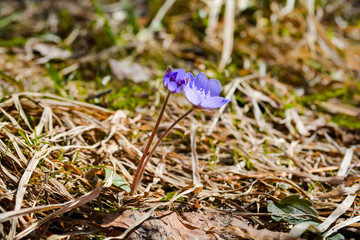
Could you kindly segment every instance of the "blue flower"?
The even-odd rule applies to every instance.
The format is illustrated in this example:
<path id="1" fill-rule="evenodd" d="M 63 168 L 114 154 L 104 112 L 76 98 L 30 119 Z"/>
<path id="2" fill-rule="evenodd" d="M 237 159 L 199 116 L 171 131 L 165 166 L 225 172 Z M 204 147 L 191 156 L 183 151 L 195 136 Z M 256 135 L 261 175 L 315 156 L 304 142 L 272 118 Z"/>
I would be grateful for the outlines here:
<path id="1" fill-rule="evenodd" d="M 184 87 L 187 83 L 188 74 L 186 73 L 184 69 L 181 69 L 173 70 L 169 67 L 166 72 L 163 79 L 163 84 L 164 86 L 169 92 L 174 93 L 178 93 L 182 92 Z"/>
<path id="2" fill-rule="evenodd" d="M 210 79 L 208 80 L 207 76 L 203 73 L 198 73 L 195 78 L 191 73 L 187 73 L 188 80 L 188 84 L 184 87 L 183 91 L 185 96 L 196 108 L 200 108 L 213 109 L 218 108 L 229 102 L 230 100 L 219 96 L 222 89 L 222 87 L 219 81 L 215 79 Z"/>

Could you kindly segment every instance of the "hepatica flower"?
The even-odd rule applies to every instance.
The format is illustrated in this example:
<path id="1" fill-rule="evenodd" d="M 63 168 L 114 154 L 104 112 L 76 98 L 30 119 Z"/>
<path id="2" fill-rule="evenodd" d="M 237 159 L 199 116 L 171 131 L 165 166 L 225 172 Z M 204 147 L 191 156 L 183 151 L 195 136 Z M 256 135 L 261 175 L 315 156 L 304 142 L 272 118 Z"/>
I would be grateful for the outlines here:
<path id="1" fill-rule="evenodd" d="M 195 78 L 191 73 L 188 73 L 189 80 L 188 84 L 184 87 L 183 91 L 185 96 L 196 108 L 200 108 L 213 109 L 218 108 L 229 102 L 231 100 L 219 96 L 222 89 L 222 87 L 219 81 L 215 79 L 210 79 L 208 80 L 207 76 L 203 73 L 198 73 Z"/>
<path id="2" fill-rule="evenodd" d="M 174 127 L 177 124 L 197 108 L 202 109 L 213 109 L 218 108 L 229 102 L 230 100 L 219 96 L 222 89 L 222 87 L 219 81 L 215 79 L 208 79 L 204 73 L 200 73 L 195 77 L 190 73 L 186 73 L 184 69 L 173 70 L 169 66 L 163 78 L 163 85 L 168 91 L 166 98 L 160 111 L 159 116 L 153 130 L 148 142 L 144 150 L 136 171 L 131 188 L 130 195 L 134 195 L 141 180 L 147 164 L 158 146 L 161 142 Z M 169 98 L 172 93 L 179 93 L 183 92 L 186 98 L 192 103 L 194 107 L 190 109 L 176 120 L 161 136 L 157 141 L 154 146 L 150 149 L 151 144 L 157 131 L 166 106 Z"/>
<path id="3" fill-rule="evenodd" d="M 181 69 L 173 70 L 169 67 L 166 72 L 163 79 L 163 84 L 166 89 L 170 92 L 173 93 L 179 93 L 183 91 L 183 89 L 187 82 L 186 81 L 187 77 L 188 79 L 188 74 L 186 73 L 184 69 Z"/>

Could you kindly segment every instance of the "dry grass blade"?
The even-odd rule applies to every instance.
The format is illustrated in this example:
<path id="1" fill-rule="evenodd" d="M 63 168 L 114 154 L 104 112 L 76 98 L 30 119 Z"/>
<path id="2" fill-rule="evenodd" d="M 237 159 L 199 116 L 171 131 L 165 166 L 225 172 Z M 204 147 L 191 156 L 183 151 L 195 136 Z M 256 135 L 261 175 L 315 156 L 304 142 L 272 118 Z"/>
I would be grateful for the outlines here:
<path id="1" fill-rule="evenodd" d="M 285 111 L 286 119 L 283 120 L 286 121 L 287 125 L 288 129 L 289 127 L 290 132 L 295 133 L 295 131 L 291 124 L 292 120 L 293 121 L 295 122 L 297 131 L 302 135 L 305 136 L 309 135 L 309 132 L 300 118 L 300 117 L 295 109 L 291 108 L 292 109 L 288 109 Z"/>
<path id="2" fill-rule="evenodd" d="M 166 0 L 162 6 L 161 6 L 153 20 L 148 28 L 144 29 L 137 34 L 137 36 L 136 36 L 140 43 L 140 44 L 137 45 L 138 51 L 143 51 L 141 50 L 145 47 L 144 42 L 152 38 L 152 33 L 158 29 L 160 27 L 161 23 L 162 20 L 166 13 L 171 7 L 175 2 L 177 0 Z"/>
<path id="3" fill-rule="evenodd" d="M 17 125 L 17 120 L 9 114 L 2 108 L 0 108 L 2 112 L 6 117 L 7 118 L 10 120 L 13 125 Z"/>
<path id="4" fill-rule="evenodd" d="M 208 26 L 206 30 L 207 37 L 210 41 L 210 42 L 214 40 L 215 38 L 215 30 L 217 26 L 218 22 L 219 14 L 221 9 L 222 3 L 223 5 L 223 0 L 208 0 L 204 2 L 207 3 L 209 7 L 209 13 Z"/>
<path id="5" fill-rule="evenodd" d="M 349 225 L 360 221 L 360 216 L 356 216 L 356 217 L 351 218 L 344 221 L 338 224 L 333 227 L 324 235 L 324 239 L 326 239 L 326 238 L 334 233 L 335 233 L 342 228 L 343 228 Z"/>
<path id="6" fill-rule="evenodd" d="M 193 123 L 191 126 L 191 130 L 190 134 L 191 140 L 191 149 L 192 155 L 191 153 L 192 158 L 192 162 L 193 180 L 193 185 L 198 186 L 196 185 L 201 185 L 201 181 L 199 171 L 199 165 L 196 148 L 196 125 Z"/>
<path id="7" fill-rule="evenodd" d="M 296 224 L 291 230 L 285 239 L 286 240 L 294 240 L 299 239 L 302 234 L 311 226 L 312 226 L 311 223 L 305 222 L 301 222 L 303 223 Z"/>
<path id="8" fill-rule="evenodd" d="M 17 211 L 21 210 L 22 203 L 26 189 L 26 184 L 28 184 L 30 178 L 33 173 L 34 170 L 38 163 L 39 163 L 40 159 L 46 157 L 49 153 L 47 150 L 48 146 L 47 144 L 42 147 L 41 151 L 35 153 L 35 154 L 29 162 L 26 169 L 25 173 L 22 176 L 19 182 L 16 195 L 15 206 L 14 210 Z M 16 233 L 16 226 L 18 222 L 16 218 L 12 220 L 12 226 L 9 233 L 9 238 L 13 239 Z"/>
<path id="9" fill-rule="evenodd" d="M 360 187 L 360 185 L 359 184 L 355 184 L 357 185 L 352 186 L 349 193 L 347 194 L 349 194 L 345 199 L 332 213 L 324 222 L 320 224 L 317 228 L 319 231 L 323 232 L 329 228 L 331 224 L 335 222 L 338 218 L 348 210 L 354 202 L 354 201 L 357 196 L 357 192 L 359 191 Z"/>
<path id="10" fill-rule="evenodd" d="M 32 130 L 32 128 L 29 122 L 26 114 L 25 113 L 19 100 L 19 96 L 21 95 L 18 94 L 13 94 L 12 98 L 15 106 L 19 112 L 19 114 L 22 119 L 26 124 L 28 128 Z"/>
<path id="11" fill-rule="evenodd" d="M 338 172 L 338 176 L 346 176 L 348 175 L 348 171 L 352 160 L 354 149 L 355 148 L 351 148 L 347 149 L 343 160 L 340 165 Z"/>
<path id="12" fill-rule="evenodd" d="M 149 27 L 149 29 L 154 30 L 160 26 L 161 21 L 165 15 L 166 13 L 171 7 L 175 2 L 175 0 L 166 0 L 165 2 L 158 11 L 156 15 L 152 21 Z"/>
<path id="13" fill-rule="evenodd" d="M 21 239 L 29 234 L 38 227 L 45 223 L 51 219 L 64 213 L 70 211 L 70 210 L 83 205 L 90 201 L 97 198 L 103 188 L 97 188 L 77 199 L 68 202 L 65 207 L 62 208 L 48 215 L 36 223 L 27 228 L 23 231 L 16 235 L 14 239 L 15 240 Z"/>
<path id="14" fill-rule="evenodd" d="M 10 158 L 14 160 L 14 162 L 21 166 L 22 166 L 28 161 L 22 162 L 20 162 L 17 156 L 16 156 L 9 151 L 8 150 L 8 146 L 4 145 L 6 144 L 0 140 L 0 148 L 1 152 L 5 153 L 7 154 L 3 154 Z M 21 151 L 17 151 L 19 154 L 20 161 L 24 159 L 22 157 L 23 155 Z M 15 146 L 16 151 L 18 149 L 16 142 L 12 141 L 14 146 Z"/>
<path id="15" fill-rule="evenodd" d="M 227 63 L 229 62 L 231 55 L 233 47 L 234 37 L 235 15 L 235 11 L 236 7 L 235 2 L 234 0 L 226 0 L 225 3 L 225 24 L 223 36 L 223 49 L 220 61 L 219 68 L 221 70 L 223 70 Z"/>
<path id="16" fill-rule="evenodd" d="M 34 138 L 36 133 L 37 136 L 40 136 L 42 133 L 45 126 L 51 122 L 52 116 L 52 111 L 50 107 L 45 107 L 43 112 L 39 123 L 36 127 L 34 133 L 29 137 Z"/>
<path id="17" fill-rule="evenodd" d="M 266 129 L 266 124 L 265 120 L 262 115 L 262 113 L 259 106 L 257 101 L 253 98 L 252 97 L 251 101 L 253 105 L 254 112 L 255 118 L 259 127 L 262 129 Z"/>
<path id="18" fill-rule="evenodd" d="M 280 15 L 282 17 L 283 17 L 293 11 L 295 4 L 295 0 L 290 0 L 286 1 L 286 6 L 281 10 Z"/>
<path id="19" fill-rule="evenodd" d="M 337 114 L 342 114 L 347 115 L 352 117 L 356 117 L 360 115 L 360 109 L 358 108 L 343 104 L 335 102 L 320 102 L 317 104 L 323 108 L 330 113 Z"/>
<path id="20" fill-rule="evenodd" d="M 5 212 L 0 214 L 0 223 L 7 221 L 8 221 L 13 218 L 18 217 L 32 213 L 35 213 L 47 211 L 59 208 L 64 206 L 68 204 L 69 203 L 64 203 L 60 204 L 56 204 L 43 206 L 32 207 L 30 208 L 17 210 Z"/>

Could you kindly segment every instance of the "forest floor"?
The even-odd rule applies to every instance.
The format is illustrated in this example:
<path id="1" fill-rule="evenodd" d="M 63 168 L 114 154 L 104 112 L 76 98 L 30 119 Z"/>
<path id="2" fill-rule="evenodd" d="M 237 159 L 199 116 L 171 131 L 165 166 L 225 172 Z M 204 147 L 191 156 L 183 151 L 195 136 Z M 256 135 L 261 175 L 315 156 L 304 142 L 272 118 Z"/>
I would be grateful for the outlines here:
<path id="1" fill-rule="evenodd" d="M 360 209 L 358 196 L 360 188 L 360 1 L 277 1 L 233 0 L 219 1 L 145 0 L 17 1 L 4 0 L 0 5 L 0 238 L 11 239 L 321 239 L 360 239 Z M 213 111 L 197 110 L 180 122 L 158 147 L 147 167 L 140 187 L 134 197 L 129 194 L 136 168 L 167 93 L 162 84 L 162 79 L 168 66 L 196 73 L 204 72 L 208 77 L 218 79 L 223 86 L 222 96 L 232 100 L 226 105 Z M 158 132 L 157 138 L 180 116 L 192 107 L 183 94 L 172 94 Z"/>

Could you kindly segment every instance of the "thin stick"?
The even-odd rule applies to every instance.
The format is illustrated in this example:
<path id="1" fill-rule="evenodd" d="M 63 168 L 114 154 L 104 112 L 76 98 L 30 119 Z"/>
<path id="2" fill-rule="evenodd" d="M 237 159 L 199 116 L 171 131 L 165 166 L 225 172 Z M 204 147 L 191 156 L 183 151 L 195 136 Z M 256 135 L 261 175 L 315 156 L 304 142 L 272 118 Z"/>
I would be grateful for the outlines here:
<path id="1" fill-rule="evenodd" d="M 154 146 L 151 150 L 146 159 L 141 167 L 139 175 L 139 179 L 136 183 L 135 180 L 132 185 L 132 188 L 135 187 L 133 188 L 135 189 L 131 189 L 135 191 L 142 178 L 144 171 L 146 166 L 156 149 L 162 141 L 175 126 L 178 123 L 193 111 L 196 108 L 193 108 L 189 110 L 172 124 L 163 134 L 158 140 Z M 137 173 L 139 169 L 140 168 L 138 168 Z M 132 194 L 133 196 L 133 192 L 131 192 Z"/>
<path id="2" fill-rule="evenodd" d="M 171 94 L 172 93 L 168 92 L 163 105 L 160 111 L 160 113 L 154 128 L 150 137 L 145 148 L 141 158 L 138 164 L 137 170 L 134 177 L 133 183 L 132 183 L 130 195 L 134 195 L 135 190 L 138 184 L 140 176 L 140 171 L 143 167 L 145 158 L 146 158 L 147 154 L 148 153 L 152 142 L 154 138 L 158 128 L 161 120 L 168 101 Z"/>
<path id="3" fill-rule="evenodd" d="M 235 1 L 233 0 L 226 0 L 225 5 L 225 14 L 224 16 L 225 26 L 223 34 L 223 49 L 219 66 L 220 69 L 223 70 L 230 59 L 233 48 L 234 37 L 235 17 Z"/>
<path id="4" fill-rule="evenodd" d="M 171 7 L 175 2 L 175 0 L 167 0 L 160 8 L 156 15 L 152 21 L 149 27 L 147 28 L 150 29 L 152 31 L 153 31 L 159 26 L 160 26 L 161 21 L 165 15 L 166 13 Z"/>

